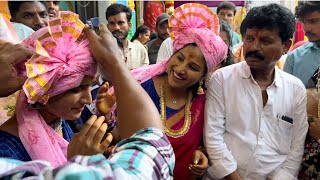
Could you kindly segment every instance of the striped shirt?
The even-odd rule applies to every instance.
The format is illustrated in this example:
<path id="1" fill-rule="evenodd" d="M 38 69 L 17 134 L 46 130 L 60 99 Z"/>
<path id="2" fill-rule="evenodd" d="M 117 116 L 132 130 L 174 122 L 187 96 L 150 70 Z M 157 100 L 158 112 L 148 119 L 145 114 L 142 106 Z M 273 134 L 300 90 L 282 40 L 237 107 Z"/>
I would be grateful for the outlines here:
<path id="1" fill-rule="evenodd" d="M 76 156 L 62 166 L 53 169 L 48 162 L 42 161 L 33 161 L 26 163 L 11 159 L 0 158 L 0 179 L 11 178 L 24 179 L 22 178 L 43 179 L 122 179 L 172 179 L 175 158 L 172 148 L 166 136 L 160 130 L 152 128 L 148 128 L 144 129 L 141 129 L 129 138 L 118 143 L 114 149 L 112 154 L 108 160 L 102 154 L 91 156 Z"/>

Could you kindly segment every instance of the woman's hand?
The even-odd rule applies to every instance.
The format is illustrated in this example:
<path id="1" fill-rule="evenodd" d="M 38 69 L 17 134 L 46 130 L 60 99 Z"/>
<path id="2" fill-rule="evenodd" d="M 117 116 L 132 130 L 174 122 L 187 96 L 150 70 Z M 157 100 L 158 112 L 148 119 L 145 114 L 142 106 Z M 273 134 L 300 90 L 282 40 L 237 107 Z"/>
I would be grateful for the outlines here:
<path id="1" fill-rule="evenodd" d="M 71 140 L 68 146 L 67 155 L 67 159 L 69 159 L 76 155 L 93 155 L 101 153 L 104 153 L 107 149 L 107 148 L 112 141 L 113 137 L 110 133 L 106 134 L 105 134 L 107 130 L 107 125 L 108 124 L 104 123 L 105 118 L 101 115 L 98 119 L 97 116 L 93 115 L 89 119 L 82 128 L 79 133 L 76 133 Z"/>
<path id="2" fill-rule="evenodd" d="M 190 164 L 189 167 L 191 174 L 197 177 L 202 176 L 203 174 L 206 170 L 208 166 L 208 159 L 205 155 L 204 153 L 199 150 L 195 150 L 194 154 L 193 155 L 193 164 Z"/>
<path id="3" fill-rule="evenodd" d="M 107 82 L 102 86 L 100 87 L 96 98 L 96 106 L 98 110 L 102 115 L 106 115 L 110 113 L 111 108 L 112 108 L 116 101 L 116 98 L 114 94 L 112 95 L 111 96 L 108 92 L 109 87 L 109 83 Z"/>

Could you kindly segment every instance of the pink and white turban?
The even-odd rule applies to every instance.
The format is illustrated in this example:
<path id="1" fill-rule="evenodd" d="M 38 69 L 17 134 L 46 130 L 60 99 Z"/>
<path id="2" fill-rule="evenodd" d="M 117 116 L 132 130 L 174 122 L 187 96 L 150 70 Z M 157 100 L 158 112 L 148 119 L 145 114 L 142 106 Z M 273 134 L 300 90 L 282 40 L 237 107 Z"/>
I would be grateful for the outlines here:
<path id="1" fill-rule="evenodd" d="M 205 58 L 206 64 L 209 72 L 215 68 L 227 55 L 228 47 L 220 37 L 219 34 L 220 27 L 219 24 L 219 20 L 216 14 L 211 11 L 207 6 L 201 4 L 195 3 L 188 3 L 181 6 L 175 9 L 172 15 L 169 20 L 169 27 L 170 35 L 173 40 L 173 45 L 174 53 L 191 43 L 195 43 L 200 49 Z M 138 68 L 131 71 L 134 77 L 141 83 L 146 81 L 153 77 L 163 73 L 166 69 L 168 65 L 169 59 L 165 59 L 162 63 Z"/>
<path id="2" fill-rule="evenodd" d="M 19 133 L 20 138 L 30 156 L 34 160 L 39 159 L 49 161 L 53 166 L 57 166 L 67 161 L 66 157 L 68 142 L 61 137 L 50 127 L 46 123 L 38 110 L 34 109 L 28 108 L 28 104 L 33 104 L 37 102 L 44 104 L 48 103 L 49 98 L 65 92 L 79 86 L 85 76 L 89 76 L 94 77 L 97 70 L 97 65 L 89 49 L 89 41 L 82 36 L 82 32 L 84 25 L 80 20 L 77 15 L 71 12 L 65 12 L 61 11 L 59 17 L 49 21 L 48 26 L 39 30 L 23 41 L 21 45 L 33 50 L 34 54 L 25 64 L 24 68 L 26 71 L 20 72 L 28 77 L 19 96 L 16 110 Z"/>

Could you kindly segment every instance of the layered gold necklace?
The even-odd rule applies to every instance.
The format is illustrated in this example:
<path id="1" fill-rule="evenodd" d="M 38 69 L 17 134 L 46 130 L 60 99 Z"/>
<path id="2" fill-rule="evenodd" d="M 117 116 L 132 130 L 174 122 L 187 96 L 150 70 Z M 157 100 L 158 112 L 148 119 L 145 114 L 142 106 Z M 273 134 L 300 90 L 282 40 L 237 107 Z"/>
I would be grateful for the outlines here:
<path id="1" fill-rule="evenodd" d="M 163 125 L 164 130 L 166 134 L 167 135 L 174 138 L 178 138 L 186 134 L 188 131 L 190 127 L 191 121 L 191 110 L 190 112 L 191 106 L 192 93 L 193 92 L 189 91 L 184 109 L 185 113 L 184 114 L 184 122 L 183 127 L 178 130 L 173 130 L 169 128 L 171 127 L 167 127 L 166 122 L 166 95 L 165 91 L 167 87 L 167 79 L 163 81 L 163 85 L 160 88 L 160 104 L 161 114 L 161 118 Z"/>

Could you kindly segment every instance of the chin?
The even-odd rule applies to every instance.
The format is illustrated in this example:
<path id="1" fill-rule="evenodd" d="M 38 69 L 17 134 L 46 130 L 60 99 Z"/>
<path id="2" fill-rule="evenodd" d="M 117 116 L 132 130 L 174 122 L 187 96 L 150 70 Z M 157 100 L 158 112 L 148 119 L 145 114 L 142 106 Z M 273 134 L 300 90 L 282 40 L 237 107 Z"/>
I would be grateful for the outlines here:
<path id="1" fill-rule="evenodd" d="M 81 114 L 82 113 L 77 113 L 79 114 L 70 114 L 67 116 L 63 117 L 63 119 L 68 120 L 76 120 L 80 118 Z"/>

